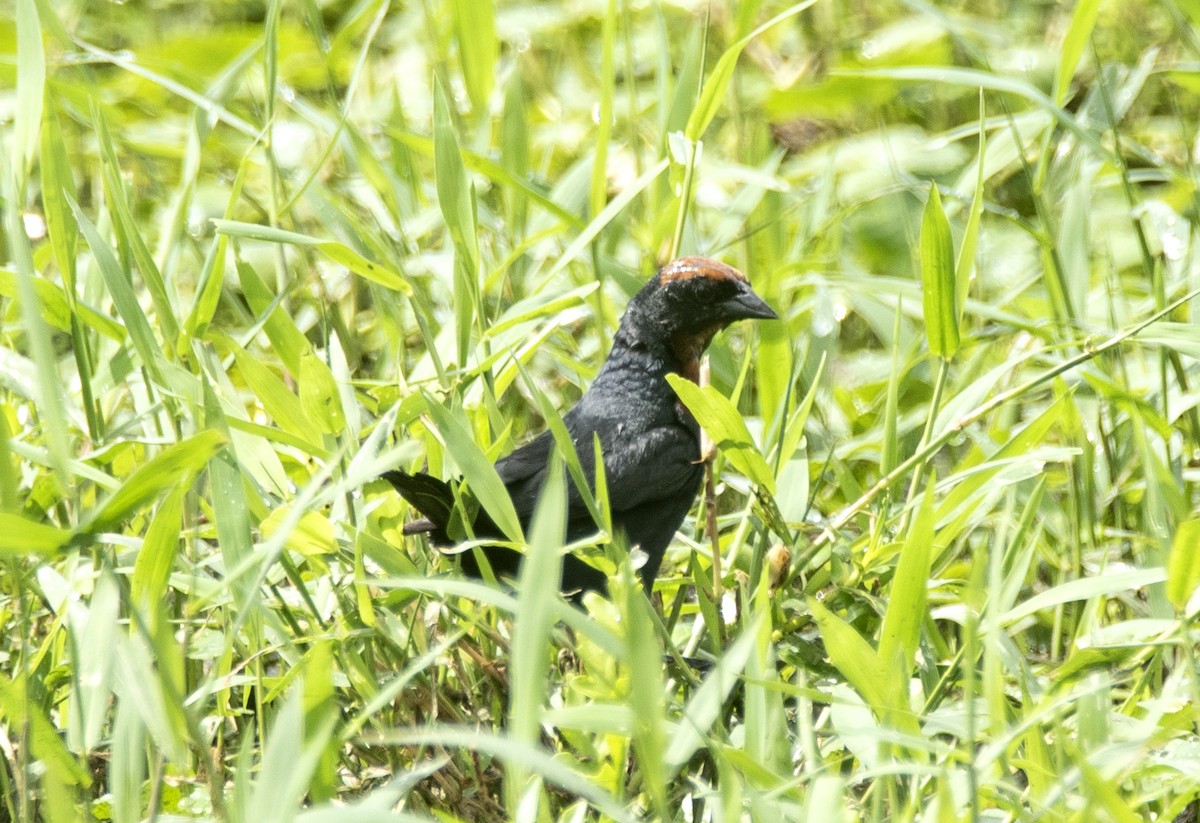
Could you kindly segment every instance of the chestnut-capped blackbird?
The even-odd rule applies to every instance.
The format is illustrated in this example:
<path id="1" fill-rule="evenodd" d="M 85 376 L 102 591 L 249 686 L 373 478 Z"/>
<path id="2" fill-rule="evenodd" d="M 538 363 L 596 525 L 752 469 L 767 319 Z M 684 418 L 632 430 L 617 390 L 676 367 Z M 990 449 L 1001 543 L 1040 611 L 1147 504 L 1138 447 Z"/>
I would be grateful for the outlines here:
<path id="1" fill-rule="evenodd" d="M 614 531 L 623 531 L 630 547 L 638 546 L 647 558 L 639 573 L 649 592 L 668 546 L 694 502 L 702 480 L 699 427 L 665 379 L 672 372 L 697 382 L 701 357 L 715 334 L 732 322 L 744 319 L 776 319 L 776 313 L 753 291 L 743 273 L 725 264 L 702 257 L 685 257 L 667 264 L 632 298 L 622 318 L 610 352 L 592 386 L 562 419 L 575 447 L 585 478 L 595 477 L 593 435 L 599 436 Z M 428 533 L 435 544 L 453 543 L 446 531 L 455 507 L 452 486 L 427 474 L 392 471 L 384 475 L 423 518 L 406 525 L 405 534 Z M 519 519 L 527 526 L 548 471 L 554 438 L 548 430 L 500 460 L 495 467 L 510 494 Z M 605 589 L 605 574 L 569 554 L 563 558 L 562 588 L 566 593 Z M 572 542 L 595 532 L 597 527 L 574 484 L 568 484 L 567 540 Z M 482 550 L 497 577 L 516 576 L 522 554 L 501 546 L 484 546 Z M 500 537 L 501 532 L 482 509 L 471 526 L 477 538 Z M 463 571 L 478 578 L 482 574 L 472 551 L 461 554 Z"/>

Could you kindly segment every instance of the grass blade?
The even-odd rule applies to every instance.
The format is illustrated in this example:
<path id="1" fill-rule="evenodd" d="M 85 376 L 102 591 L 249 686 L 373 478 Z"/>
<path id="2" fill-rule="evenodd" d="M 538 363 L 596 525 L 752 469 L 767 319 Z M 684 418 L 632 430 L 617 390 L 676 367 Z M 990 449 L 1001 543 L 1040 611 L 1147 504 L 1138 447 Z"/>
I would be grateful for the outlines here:
<path id="1" fill-rule="evenodd" d="M 931 185 L 923 216 L 920 241 L 921 253 L 922 285 L 924 314 L 930 349 L 933 354 L 947 361 L 953 358 L 959 346 L 957 295 L 953 244 L 949 226 L 936 185 Z"/>

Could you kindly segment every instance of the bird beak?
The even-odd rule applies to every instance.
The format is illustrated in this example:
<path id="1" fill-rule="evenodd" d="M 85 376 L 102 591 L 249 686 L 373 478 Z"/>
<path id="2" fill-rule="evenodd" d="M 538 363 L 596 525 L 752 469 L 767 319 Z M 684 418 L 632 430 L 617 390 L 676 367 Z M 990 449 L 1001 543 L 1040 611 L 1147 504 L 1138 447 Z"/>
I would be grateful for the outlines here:
<path id="1" fill-rule="evenodd" d="M 746 288 L 737 295 L 721 304 L 725 314 L 729 318 L 730 322 L 745 319 L 778 319 L 777 313 L 761 298 L 748 288 Z"/>

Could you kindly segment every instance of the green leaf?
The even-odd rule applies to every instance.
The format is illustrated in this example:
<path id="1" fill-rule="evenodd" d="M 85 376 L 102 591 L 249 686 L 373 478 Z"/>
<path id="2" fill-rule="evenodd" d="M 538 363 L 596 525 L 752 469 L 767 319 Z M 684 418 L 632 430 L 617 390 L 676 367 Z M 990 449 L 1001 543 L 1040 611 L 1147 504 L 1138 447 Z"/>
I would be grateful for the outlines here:
<path id="1" fill-rule="evenodd" d="M 1123 794 L 1114 783 L 1112 777 L 1103 773 L 1089 762 L 1088 756 L 1082 752 L 1074 751 L 1066 755 L 1071 758 L 1071 762 L 1077 764 L 1080 771 L 1083 794 L 1090 809 L 1103 809 L 1105 813 L 1102 817 L 1118 823 L 1138 823 L 1145 819 L 1141 814 L 1135 813 L 1129 804 L 1131 798 Z"/>
<path id="2" fill-rule="evenodd" d="M 698 93 L 701 87 L 703 66 L 706 49 L 703 29 L 694 26 L 690 39 L 683 47 L 682 65 L 670 62 L 670 35 L 664 26 L 659 28 L 660 68 L 663 78 L 672 78 L 675 82 L 668 101 L 666 93 L 670 87 L 666 81 L 660 82 L 660 93 L 659 106 L 667 112 L 664 133 L 670 134 L 684 130 L 695 108 Z"/>
<path id="3" fill-rule="evenodd" d="M 664 762 L 666 743 L 666 720 L 663 700 L 662 649 L 656 636 L 650 603 L 640 586 L 636 585 L 630 564 L 623 561 L 618 598 L 623 594 L 621 616 L 625 631 L 626 658 L 631 686 L 626 702 L 633 713 L 634 727 L 632 736 L 641 774 L 656 811 L 656 819 L 665 820 L 671 817 L 667 805 L 667 769 Z"/>
<path id="4" fill-rule="evenodd" d="M 558 258 L 545 276 L 545 280 L 550 280 L 564 269 L 584 251 L 607 225 L 615 219 L 635 197 L 636 197 L 668 167 L 670 162 L 669 158 L 662 158 L 623 190 L 620 194 L 610 200 L 604 210 L 593 219 Z"/>
<path id="5" fill-rule="evenodd" d="M 258 358 L 246 351 L 226 336 L 225 342 L 230 347 L 242 378 L 261 403 L 263 408 L 275 423 L 286 432 L 292 434 L 311 446 L 309 450 L 319 449 L 323 439 L 319 419 L 311 418 L 305 405 L 288 388 L 281 379 Z"/>
<path id="6" fill-rule="evenodd" d="M 816 0 L 806 0 L 790 7 L 761 25 L 734 43 L 723 53 L 701 91 L 699 99 L 688 120 L 685 135 L 694 142 L 701 138 L 714 117 L 724 97 L 741 53 L 751 41 L 777 24 L 815 4 Z"/>
<path id="7" fill-rule="evenodd" d="M 96 137 L 99 144 L 105 183 L 105 191 L 110 213 L 113 219 L 113 232 L 121 249 L 127 251 L 141 276 L 141 282 L 150 295 L 156 318 L 164 339 L 174 342 L 180 333 L 172 303 L 162 276 L 146 244 L 128 201 L 123 171 L 105 121 L 96 107 L 93 113 Z"/>
<path id="8" fill-rule="evenodd" d="M 293 688 L 273 716 L 268 737 L 262 747 L 257 779 L 253 781 L 253 794 L 249 801 L 247 819 L 265 820 L 279 817 L 279 810 L 297 808 L 312 785 L 311 781 L 339 718 L 335 712 L 325 712 L 317 728 L 305 728 L 303 687 Z M 238 775 L 239 782 L 248 782 L 248 774 Z"/>
<path id="9" fill-rule="evenodd" d="M 812 375 L 809 390 L 788 419 L 780 443 L 778 461 L 778 465 L 782 466 L 792 459 L 804 437 L 804 429 L 814 403 L 827 362 L 823 354 L 821 359 Z"/>
<path id="10" fill-rule="evenodd" d="M 512 687 L 509 693 L 510 733 L 515 740 L 536 744 L 540 735 L 541 718 L 548 692 L 547 669 L 550 634 L 554 621 L 551 609 L 555 599 L 551 593 L 559 588 L 561 573 L 561 550 L 565 541 L 567 501 L 562 460 L 556 452 L 552 457 L 550 467 L 532 518 L 527 559 L 521 566 L 521 575 L 514 621 L 511 659 Z M 510 803 L 515 810 L 518 790 L 525 787 L 527 771 L 522 764 L 510 764 L 508 789 Z"/>
<path id="11" fill-rule="evenodd" d="M 439 206 L 456 249 L 468 254 L 471 270 L 476 269 L 476 231 L 473 188 L 467 174 L 452 121 L 450 104 L 444 89 L 438 83 L 435 96 L 434 136 L 435 177 Z"/>
<path id="12" fill-rule="evenodd" d="M 16 8 L 17 69 L 16 76 L 16 107 L 12 115 L 15 121 L 14 138 L 11 148 L 17 167 L 17 179 L 23 181 L 36 155 L 41 131 L 46 71 L 45 52 L 42 40 L 42 31 L 35 0 L 18 0 Z"/>
<path id="13" fill-rule="evenodd" d="M 0 677 L 0 713 L 10 725 L 22 729 L 22 736 L 28 743 L 32 757 L 26 756 L 27 762 L 37 761 L 38 770 L 53 776 L 56 782 L 62 786 L 90 786 L 92 781 L 88 772 L 67 748 L 57 727 L 49 719 L 40 707 L 40 702 L 28 694 L 28 685 L 23 675 L 14 680 L 5 675 Z"/>
<path id="14" fill-rule="evenodd" d="M 337 549 L 337 543 L 332 525 L 328 519 L 318 512 L 309 510 L 302 514 L 296 527 L 292 529 L 284 539 L 285 548 L 306 556 L 318 556 L 334 553 Z M 284 505 L 273 510 L 260 524 L 259 528 L 264 539 L 269 539 L 277 533 L 282 523 L 286 521 L 291 511 L 291 505 Z"/>
<path id="15" fill-rule="evenodd" d="M 479 294 L 475 190 L 467 174 L 452 121 L 450 103 L 439 81 L 435 84 L 434 111 L 434 143 L 435 179 L 439 205 L 455 250 L 454 264 L 455 322 L 458 364 L 463 368 L 469 359 L 471 328 L 481 308 Z"/>
<path id="16" fill-rule="evenodd" d="M 930 476 L 924 497 L 903 544 L 890 587 L 890 595 L 881 630 L 878 653 L 884 665 L 891 669 L 893 689 L 904 691 L 913 667 L 921 630 L 926 614 L 926 606 L 934 533 L 934 492 L 937 481 Z"/>
<path id="17" fill-rule="evenodd" d="M 481 116 L 486 116 L 494 83 L 494 72 L 499 50 L 495 24 L 495 12 L 493 0 L 452 0 L 455 36 L 458 46 L 459 60 L 463 71 L 464 83 L 474 111 Z"/>
<path id="18" fill-rule="evenodd" d="M 978 69 L 957 68 L 950 66 L 904 66 L 894 68 L 839 70 L 830 72 L 829 79 L 842 78 L 865 81 L 874 84 L 884 81 L 900 81 L 937 84 L 942 87 L 961 86 L 975 90 L 982 89 L 1012 94 L 1024 98 L 1051 115 L 1069 132 L 1106 159 L 1110 154 L 1091 131 L 1083 126 L 1071 112 L 1059 106 L 1032 83 L 1022 79 L 1001 75 Z M 894 87 L 888 94 L 894 94 Z"/>
<path id="19" fill-rule="evenodd" d="M 312 801 L 328 802 L 336 795 L 339 782 L 337 775 L 341 739 L 334 729 L 340 727 L 341 718 L 334 683 L 336 664 L 333 648 L 335 642 L 331 638 L 315 642 L 302 661 L 304 717 L 303 725 L 306 745 L 319 752 L 312 780 L 305 788 Z"/>
<path id="20" fill-rule="evenodd" d="M 47 227 L 47 233 L 62 280 L 67 299 L 74 299 L 76 286 L 76 259 L 78 244 L 78 228 L 71 215 L 66 196 L 77 197 L 73 173 L 56 111 L 51 106 L 45 114 L 41 145 L 40 167 L 41 191 Z M 54 285 L 50 282 L 39 279 L 39 284 Z"/>
<path id="21" fill-rule="evenodd" d="M 725 650 L 699 688 L 694 691 L 683 714 L 685 720 L 674 732 L 664 754 L 670 777 L 686 764 L 707 739 L 705 735 L 720 715 L 732 690 L 738 686 L 757 643 L 757 635 L 765 616 L 761 611 L 755 615 L 735 642 Z"/>
<path id="22" fill-rule="evenodd" d="M 1089 577 L 1072 580 L 1039 593 L 1004 613 L 998 618 L 1001 625 L 1009 625 L 1039 611 L 1053 608 L 1061 604 L 1090 599 L 1094 597 L 1105 597 L 1154 585 L 1168 579 L 1167 570 L 1160 567 L 1123 572 L 1109 573 L 1099 577 Z"/>
<path id="23" fill-rule="evenodd" d="M 882 441 L 880 461 L 880 472 L 885 475 L 891 472 L 899 462 L 898 452 L 899 448 L 897 433 L 899 413 L 899 387 L 902 375 L 906 373 L 901 358 L 901 327 L 903 300 L 897 299 L 893 323 L 891 364 L 884 404 Z"/>
<path id="24" fill-rule="evenodd" d="M 188 489 L 179 485 L 160 504 L 147 530 L 136 559 L 131 585 L 133 603 L 141 607 L 150 606 L 157 603 L 165 596 L 180 544 L 182 523 L 182 500 Z"/>
<path id="25" fill-rule="evenodd" d="M 411 287 L 401 275 L 365 258 L 340 242 L 319 239 L 298 233 L 261 225 L 231 220 L 213 218 L 212 223 L 217 231 L 226 235 L 277 243 L 315 248 L 331 260 L 344 266 L 352 272 L 370 281 L 407 295 L 412 293 Z"/>
<path id="26" fill-rule="evenodd" d="M 441 435 L 446 448 L 462 471 L 475 497 L 507 538 L 514 542 L 524 542 L 523 531 L 511 499 L 494 466 L 475 442 L 469 430 L 448 410 L 431 395 L 424 393 L 427 409 Z"/>
<path id="27" fill-rule="evenodd" d="M 115 657 L 115 644 L 121 633 L 118 618 L 120 597 L 118 588 L 111 574 L 103 574 L 98 579 L 86 610 L 86 617 L 71 623 L 71 632 L 74 643 L 75 691 L 70 706 L 70 724 L 68 728 L 68 741 L 74 750 L 93 751 L 100 745 L 107 718 Z"/>
<path id="28" fill-rule="evenodd" d="M 581 798 L 608 817 L 620 823 L 632 823 L 643 818 L 635 817 L 607 791 L 607 784 L 594 778 L 572 764 L 570 758 L 552 754 L 539 745 L 515 740 L 510 736 L 442 723 L 418 729 L 397 729 L 384 731 L 378 736 L 381 743 L 408 749 L 431 746 L 462 750 L 469 756 L 481 755 L 507 763 L 519 762 L 548 783 L 558 786 L 569 795 Z"/>
<path id="29" fill-rule="evenodd" d="M 505 93 L 505 100 L 500 122 L 500 150 L 503 173 L 511 178 L 513 182 L 506 186 L 506 204 L 508 208 L 508 221 L 517 232 L 523 232 L 527 220 L 529 197 L 525 189 L 518 181 L 524 181 L 530 170 L 530 145 L 529 124 L 526 112 L 526 95 L 519 61 L 514 65 Z M 468 158 L 464 156 L 464 162 L 471 163 Z"/>
<path id="30" fill-rule="evenodd" d="M 379 264 L 366 259 L 342 243 L 331 241 L 321 241 L 313 244 L 315 248 L 331 260 L 344 266 L 352 272 L 374 283 L 407 295 L 412 294 L 412 288 L 401 275 Z"/>
<path id="31" fill-rule="evenodd" d="M 512 171 L 490 158 L 460 146 L 462 159 L 467 169 L 484 176 L 500 186 L 517 190 L 566 226 L 578 231 L 586 225 L 581 218 L 563 207 L 554 193 L 549 194 L 537 183 L 526 178 L 525 174 Z M 427 156 L 434 156 L 436 151 L 434 141 L 428 137 L 407 132 L 395 131 L 390 134 L 397 142 Z M 506 136 L 505 145 L 510 140 Z"/>
<path id="32" fill-rule="evenodd" d="M 809 598 L 807 602 L 811 613 L 816 621 L 831 662 L 862 697 L 885 726 L 916 734 L 921 733 L 916 718 L 904 703 L 907 693 L 894 690 L 895 678 L 890 676 L 889 666 L 884 660 L 853 627 L 827 609 L 817 600 Z"/>
<path id="33" fill-rule="evenodd" d="M 586 477 L 574 442 L 562 418 L 545 392 L 537 391 L 534 383 L 517 359 L 516 365 L 520 370 L 524 380 L 531 388 L 546 426 L 554 438 L 557 451 L 564 461 L 575 488 L 585 506 L 597 524 L 603 524 L 609 519 L 606 515 L 607 510 L 602 510 L 597 504 L 591 485 L 592 478 Z M 596 465 L 602 472 L 603 464 L 602 458 Z"/>
<path id="34" fill-rule="evenodd" d="M 733 466 L 750 480 L 773 495 L 775 490 L 775 478 L 749 432 L 744 419 L 733 404 L 712 386 L 701 387 L 679 375 L 669 374 L 666 378 L 681 400 Z"/>
<path id="35" fill-rule="evenodd" d="M 163 346 L 156 338 L 134 290 L 129 272 L 121 266 L 111 248 L 74 200 L 67 196 L 67 201 L 88 244 L 115 306 L 144 365 L 160 385 L 167 385 L 164 375 L 164 361 Z"/>
<path id="36" fill-rule="evenodd" d="M 108 785 L 112 800 L 112 819 L 116 821 L 141 819 L 142 801 L 141 790 L 147 775 L 145 752 L 146 739 L 145 726 L 140 717 L 138 709 L 128 700 L 118 699 L 114 711 L 114 718 L 110 743 L 110 761 L 108 765 Z"/>
<path id="37" fill-rule="evenodd" d="M 975 257 L 984 202 L 985 162 L 987 147 L 986 113 L 982 89 L 980 95 L 980 107 L 979 140 L 974 191 L 969 213 L 958 255 L 955 272 L 956 286 L 956 322 L 961 323 L 963 309 L 968 298 L 971 275 L 975 262 Z"/>
<path id="38" fill-rule="evenodd" d="M 1182 611 L 1200 583 L 1200 519 L 1194 518 L 1179 524 L 1172 543 L 1167 572 L 1167 596 L 1176 609 Z"/>
<path id="39" fill-rule="evenodd" d="M 65 404 L 63 376 L 59 369 L 57 353 L 41 307 L 36 284 L 41 277 L 35 266 L 29 241 L 21 217 L 21 209 L 12 205 L 22 200 L 24 195 L 16 175 L 0 171 L 2 190 L 7 205 L 0 209 L 0 232 L 7 233 L 4 242 L 17 271 L 17 282 L 21 303 L 22 336 L 36 368 L 36 408 L 47 443 L 52 464 L 65 477 L 75 449 L 71 436 L 73 427 L 69 425 Z"/>
<path id="40" fill-rule="evenodd" d="M 300 371 L 298 376 L 300 403 L 308 420 L 317 424 L 324 433 L 336 435 L 345 431 L 346 422 L 337 385 L 329 366 L 317 356 L 311 347 L 302 352 L 300 358 Z"/>
<path id="41" fill-rule="evenodd" d="M 289 372 L 294 375 L 300 375 L 300 359 L 303 354 L 312 350 L 312 346 L 280 304 L 278 297 L 274 295 L 255 269 L 245 261 L 237 260 L 236 266 L 242 294 L 250 308 L 261 320 L 263 330 L 270 341 L 272 349 Z"/>
<path id="42" fill-rule="evenodd" d="M 113 340 L 120 342 L 125 338 L 124 328 L 117 322 L 80 302 L 71 300 L 69 295 L 60 286 L 44 278 L 37 278 L 31 282 L 40 304 L 44 321 L 59 331 L 70 333 L 72 314 L 85 325 Z M 16 274 L 10 271 L 0 269 L 0 295 L 11 298 L 19 298 L 21 285 Z"/>
<path id="43" fill-rule="evenodd" d="M 230 585 L 241 607 L 237 615 L 238 624 L 251 617 L 258 602 L 254 597 L 258 587 L 252 575 L 245 574 L 241 564 L 249 558 L 253 550 L 251 531 L 250 500 L 236 453 L 231 448 L 217 450 L 208 466 L 208 477 L 213 505 L 212 518 L 216 527 L 217 540 L 227 576 L 225 585 Z M 211 427 L 208 431 L 225 433 L 229 428 L 217 394 L 211 382 L 204 381 L 204 422 Z"/>
<path id="44" fill-rule="evenodd" d="M 0 558 L 14 559 L 32 554 L 46 556 L 54 554 L 71 540 L 73 535 L 70 531 L 32 521 L 21 515 L 7 512 L 0 512 Z"/>
<path id="45" fill-rule="evenodd" d="M 856 630 L 816 600 L 810 598 L 808 604 L 810 612 L 816 621 L 831 662 L 846 678 L 867 703 L 874 707 L 886 706 L 891 702 L 885 690 L 885 684 L 891 681 L 888 675 L 886 666 L 878 654 Z"/>
<path id="46" fill-rule="evenodd" d="M 112 528 L 144 506 L 160 497 L 165 490 L 171 490 L 180 485 L 190 485 L 192 480 L 227 443 L 227 436 L 216 430 L 208 429 L 192 437 L 169 446 L 129 476 L 121 486 L 92 516 L 86 526 L 86 530 L 94 533 Z"/>
<path id="47" fill-rule="evenodd" d="M 216 227 L 216 231 L 200 271 L 199 280 L 191 309 L 184 323 L 184 333 L 189 337 L 199 337 L 208 329 L 218 307 L 224 282 L 224 270 L 230 235 Z M 248 154 L 243 160 L 233 181 L 225 213 L 225 221 L 231 221 L 235 206 L 240 200 L 250 160 Z"/>
<path id="48" fill-rule="evenodd" d="M 1004 445 L 990 456 L 985 464 L 973 466 L 969 472 L 964 472 L 961 481 L 938 502 L 935 520 L 939 520 L 951 514 L 973 495 L 979 492 L 997 476 L 1009 463 L 1023 461 L 1035 464 L 1041 460 L 1036 454 L 1031 454 L 1042 442 L 1052 426 L 1058 422 L 1070 400 L 1070 393 L 1065 393 L 1014 436 L 1010 437 Z"/>
<path id="49" fill-rule="evenodd" d="M 957 297 L 953 243 L 949 223 L 943 210 L 936 184 L 931 184 L 923 216 L 920 241 L 924 315 L 931 353 L 945 360 L 950 360 L 957 351 L 959 344 Z"/>
<path id="50" fill-rule="evenodd" d="M 1078 0 L 1072 13 L 1071 22 L 1060 49 L 1054 87 L 1054 101 L 1061 106 L 1065 101 L 1070 88 L 1070 82 L 1075 73 L 1084 50 L 1091 36 L 1097 18 L 1100 0 Z"/>

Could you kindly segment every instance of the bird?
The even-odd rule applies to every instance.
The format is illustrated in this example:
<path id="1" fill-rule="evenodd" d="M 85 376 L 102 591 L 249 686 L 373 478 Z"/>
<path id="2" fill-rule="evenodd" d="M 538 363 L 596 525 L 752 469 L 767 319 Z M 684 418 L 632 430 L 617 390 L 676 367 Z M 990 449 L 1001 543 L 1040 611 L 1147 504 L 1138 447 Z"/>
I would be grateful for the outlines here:
<path id="1" fill-rule="evenodd" d="M 699 425 L 666 380 L 673 373 L 698 383 L 702 356 L 715 335 L 734 321 L 779 319 L 777 314 L 751 287 L 746 276 L 736 268 L 711 258 L 682 257 L 664 265 L 630 300 L 621 319 L 609 353 L 590 387 L 562 419 L 574 444 L 585 478 L 595 477 L 594 437 L 598 436 L 604 467 L 613 531 L 623 533 L 629 547 L 638 547 L 646 558 L 639 571 L 644 590 L 650 592 L 668 546 L 694 503 L 704 476 Z M 455 491 L 449 483 L 425 473 L 394 470 L 382 475 L 422 517 L 403 526 L 404 534 L 427 534 L 436 546 L 454 543 L 447 531 L 455 511 Z M 526 527 L 549 471 L 555 440 L 549 429 L 501 459 L 494 465 L 512 500 L 519 519 Z M 569 553 L 564 555 L 560 590 L 577 598 L 585 591 L 606 591 L 607 575 Z M 567 540 L 573 543 L 599 530 L 578 489 L 568 483 Z M 486 544 L 481 548 L 496 578 L 517 577 L 523 554 L 511 548 Z M 502 538 L 501 531 L 482 509 L 473 520 L 471 532 L 478 538 Z M 462 570 L 471 577 L 483 576 L 474 552 L 461 553 Z"/>

